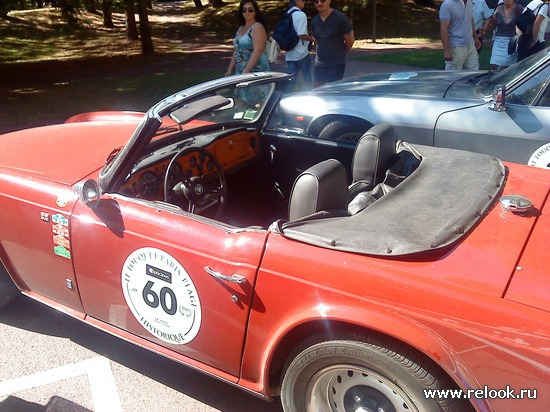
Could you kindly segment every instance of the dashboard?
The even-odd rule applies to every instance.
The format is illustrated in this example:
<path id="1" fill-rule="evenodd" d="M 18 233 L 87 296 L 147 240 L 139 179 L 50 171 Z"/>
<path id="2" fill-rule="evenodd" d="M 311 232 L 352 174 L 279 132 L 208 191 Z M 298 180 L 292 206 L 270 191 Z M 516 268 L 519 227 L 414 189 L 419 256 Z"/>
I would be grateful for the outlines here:
<path id="1" fill-rule="evenodd" d="M 171 160 L 183 147 L 175 145 L 171 150 L 165 150 L 156 155 L 149 156 L 146 160 L 139 161 L 129 177 L 121 187 L 121 192 L 127 196 L 149 200 L 164 200 L 164 183 L 166 171 Z M 214 155 L 220 164 L 225 174 L 229 173 L 234 169 L 241 168 L 259 156 L 259 135 L 258 131 L 238 130 L 232 132 L 207 138 L 207 144 L 203 145 L 197 140 L 193 145 L 184 147 L 200 146 Z M 174 169 L 171 178 L 175 184 L 184 177 L 204 176 L 214 172 L 214 165 L 204 154 L 197 152 L 179 158 L 178 163 L 174 165 Z"/>

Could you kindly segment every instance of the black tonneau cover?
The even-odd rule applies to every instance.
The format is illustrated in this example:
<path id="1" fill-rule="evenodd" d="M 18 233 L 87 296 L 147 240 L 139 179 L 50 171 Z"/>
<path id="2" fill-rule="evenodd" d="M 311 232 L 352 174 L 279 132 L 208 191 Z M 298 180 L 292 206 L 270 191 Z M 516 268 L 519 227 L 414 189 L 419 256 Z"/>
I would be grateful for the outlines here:
<path id="1" fill-rule="evenodd" d="M 327 248 L 370 255 L 389 256 L 407 255 L 435 250 L 449 245 L 463 237 L 482 217 L 493 204 L 502 188 L 505 177 L 505 168 L 500 160 L 486 155 L 457 150 L 415 145 L 409 145 L 421 155 L 422 161 L 417 169 L 393 190 L 356 215 L 331 217 L 285 223 L 277 227 L 284 237 Z"/>

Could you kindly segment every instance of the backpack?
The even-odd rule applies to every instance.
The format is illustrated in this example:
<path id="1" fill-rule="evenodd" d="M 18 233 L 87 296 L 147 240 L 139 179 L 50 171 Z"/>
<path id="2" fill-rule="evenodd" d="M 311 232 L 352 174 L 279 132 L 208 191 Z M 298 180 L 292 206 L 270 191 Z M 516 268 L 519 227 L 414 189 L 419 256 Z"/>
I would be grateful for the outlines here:
<path id="1" fill-rule="evenodd" d="M 278 22 L 274 31 L 272 37 L 277 43 L 280 49 L 287 51 L 294 49 L 300 40 L 294 28 L 292 16 L 293 13 L 300 10 L 294 10 L 289 13 L 285 13 L 283 19 Z"/>

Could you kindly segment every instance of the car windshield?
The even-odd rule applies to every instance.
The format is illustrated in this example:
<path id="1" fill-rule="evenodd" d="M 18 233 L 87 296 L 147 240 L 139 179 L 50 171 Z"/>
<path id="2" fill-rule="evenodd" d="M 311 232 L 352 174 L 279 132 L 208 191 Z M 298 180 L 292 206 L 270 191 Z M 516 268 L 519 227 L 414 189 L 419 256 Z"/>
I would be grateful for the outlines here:
<path id="1" fill-rule="evenodd" d="M 159 142 L 183 131 L 205 127 L 246 124 L 255 122 L 262 114 L 275 88 L 275 82 L 265 82 L 260 80 L 231 84 L 225 87 L 199 94 L 190 100 L 186 100 L 185 91 L 177 93 L 163 100 L 150 110 L 144 117 L 134 133 L 127 146 L 132 146 L 137 138 L 145 143 L 147 139 L 154 146 L 158 146 Z M 111 157 L 104 170 L 108 170 L 114 157 L 121 152 L 119 151 Z M 161 122 L 155 122 L 151 120 L 159 117 L 161 114 Z"/>
<path id="2" fill-rule="evenodd" d="M 478 90 L 481 95 L 489 96 L 493 93 L 495 86 L 505 84 L 508 89 L 526 77 L 529 77 L 532 72 L 537 71 L 542 67 L 548 65 L 550 49 L 549 47 L 513 65 L 506 69 L 492 73 L 489 77 L 482 79 L 478 85 Z"/>
<path id="3" fill-rule="evenodd" d="M 110 162 L 101 170 L 99 179 L 102 190 L 106 191 L 120 184 L 137 160 L 165 146 L 191 141 L 197 135 L 231 127 L 245 126 L 256 123 L 262 116 L 279 84 L 284 85 L 288 82 L 289 76 L 283 73 L 270 73 L 266 72 L 227 77 L 204 83 L 176 93 L 164 99 L 151 108 L 142 119 L 129 141 L 118 154 L 111 156 Z"/>
<path id="4" fill-rule="evenodd" d="M 228 124 L 235 125 L 254 122 L 261 116 L 275 87 L 274 83 L 267 84 L 260 82 L 256 84 L 241 84 L 233 85 L 200 95 L 192 100 L 187 102 L 183 105 L 177 105 L 163 117 L 161 126 L 159 127 L 153 140 L 155 143 L 161 138 L 173 133 L 203 127 L 216 126 Z"/>

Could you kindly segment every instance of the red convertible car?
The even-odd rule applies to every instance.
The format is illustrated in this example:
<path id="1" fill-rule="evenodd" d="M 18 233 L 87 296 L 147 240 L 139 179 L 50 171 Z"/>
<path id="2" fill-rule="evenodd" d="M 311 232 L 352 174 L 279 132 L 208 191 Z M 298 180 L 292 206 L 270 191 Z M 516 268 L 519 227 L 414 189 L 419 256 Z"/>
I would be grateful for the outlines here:
<path id="1" fill-rule="evenodd" d="M 548 258 L 550 171 L 501 161 L 488 155 L 411 144 L 395 138 L 390 125 L 376 125 L 364 134 L 354 150 L 337 142 L 293 139 L 266 128 L 271 110 L 289 80 L 287 74 L 265 73 L 228 77 L 184 90 L 161 101 L 146 113 L 95 113 L 76 116 L 61 124 L 0 135 L 0 295 L 2 305 L 21 293 L 114 335 L 199 370 L 268 400 L 280 396 L 285 411 L 546 411 L 550 402 L 550 289 Z"/>

